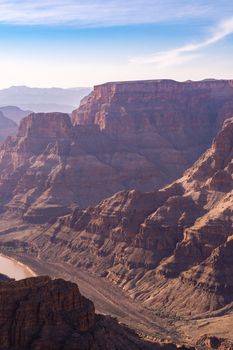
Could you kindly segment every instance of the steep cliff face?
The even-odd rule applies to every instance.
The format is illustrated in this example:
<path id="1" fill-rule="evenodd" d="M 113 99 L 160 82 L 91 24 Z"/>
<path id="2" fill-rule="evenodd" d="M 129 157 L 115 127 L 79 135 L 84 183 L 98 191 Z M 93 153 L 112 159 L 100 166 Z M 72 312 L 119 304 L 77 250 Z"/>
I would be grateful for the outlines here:
<path id="1" fill-rule="evenodd" d="M 169 127 L 173 127 L 177 131 L 184 122 L 192 121 L 196 125 L 204 122 L 204 126 L 208 125 L 210 121 L 209 118 L 214 119 L 221 116 L 221 112 L 231 104 L 231 100 L 233 87 L 233 81 L 229 80 L 207 80 L 196 82 L 191 81 L 183 82 L 178 82 L 170 80 L 152 80 L 146 81 L 118 82 L 108 83 L 94 87 L 94 91 L 89 96 L 72 115 L 73 122 L 77 124 L 98 124 L 101 128 L 113 133 L 125 133 L 136 130 L 143 130 L 152 127 L 156 127 L 162 131 L 165 126 L 169 133 Z M 212 101 L 215 105 L 210 105 Z"/>
<path id="2" fill-rule="evenodd" d="M 17 136 L 8 138 L 1 148 L 0 153 L 0 167 L 1 175 L 0 179 L 1 209 L 3 210 L 10 209 L 22 213 L 26 213 L 30 205 L 33 212 L 34 208 L 38 208 L 36 218 L 41 216 L 48 220 L 52 216 L 67 213 L 66 205 L 70 203 L 65 195 L 63 199 L 63 188 L 61 188 L 62 178 L 62 172 L 64 167 L 63 156 L 69 146 L 72 127 L 69 116 L 65 114 L 57 113 L 51 114 L 32 114 L 22 120 Z"/>
<path id="3" fill-rule="evenodd" d="M 87 100 L 73 113 L 72 117 L 74 124 L 96 124 L 108 133 L 116 135 L 121 139 L 126 139 L 135 145 L 144 144 L 155 146 L 157 140 L 159 149 L 167 148 L 168 152 L 185 150 L 181 154 L 182 160 L 190 163 L 197 158 L 197 152 L 206 148 L 212 139 L 224 119 L 232 115 L 233 81 L 219 81 L 213 80 L 197 82 L 188 81 L 181 83 L 170 80 L 108 83 L 95 87 Z"/>
<path id="4" fill-rule="evenodd" d="M 25 118 L 20 125 L 18 135 L 7 139 L 0 149 L 0 165 L 1 177 L 0 181 L 1 211 L 11 210 L 20 212 L 27 221 L 41 223 L 70 212 L 74 206 L 86 207 L 95 205 L 105 198 L 119 191 L 126 190 L 150 191 L 161 187 L 177 178 L 209 145 L 213 136 L 223 122 L 233 111 L 233 92 L 232 81 L 179 82 L 166 81 L 151 81 L 116 83 L 108 83 L 96 87 L 89 97 L 84 99 L 78 110 L 74 111 L 72 118 L 73 125 L 68 115 L 60 113 L 33 114 Z M 221 173 L 218 173 L 213 181 L 221 186 Z"/>
<path id="5" fill-rule="evenodd" d="M 57 113 L 51 114 L 32 114 L 21 122 L 17 136 L 9 138 L 2 146 L 0 152 L 0 163 L 1 179 L 0 183 L 1 205 L 3 211 L 8 210 L 18 211 L 23 214 L 25 219 L 34 222 L 43 222 L 66 213 L 70 211 L 73 205 L 84 207 L 97 203 L 102 199 L 122 189 L 139 185 L 153 187 L 158 171 L 155 165 L 139 154 L 126 149 L 113 138 L 101 132 L 97 125 L 81 126 L 72 126 L 68 115 Z"/>
<path id="6" fill-rule="evenodd" d="M 0 306 L 1 312 L 0 321 L 1 327 L 0 347 L 6 349 L 56 349 L 65 341 L 65 337 L 70 333 L 77 332 L 82 338 L 82 333 L 89 331 L 95 324 L 94 306 L 90 301 L 81 296 L 76 285 L 60 280 L 53 281 L 46 277 L 40 277 L 14 282 L 6 282 L 0 284 L 0 289 L 1 301 Z"/>
<path id="7" fill-rule="evenodd" d="M 15 282 L 13 281 L 0 283 L 0 345 L 1 349 L 10 350 L 73 350 L 141 350 L 152 349 L 177 350 L 176 346 L 172 344 L 153 344 L 145 341 L 138 336 L 131 330 L 119 325 L 117 321 L 105 316 L 95 315 L 94 306 L 92 302 L 81 295 L 76 284 L 64 281 L 63 279 L 52 280 L 48 277 L 37 277 Z"/>
<path id="8" fill-rule="evenodd" d="M 183 177 L 163 189 L 148 193 L 142 193 L 134 190 L 120 192 L 101 202 L 98 206 L 84 210 L 76 209 L 73 214 L 60 219 L 44 233 L 32 238 L 34 247 L 48 260 L 65 261 L 77 266 L 86 268 L 107 278 L 120 286 L 134 298 L 139 299 L 151 308 L 161 308 L 171 312 L 177 312 L 183 314 L 196 314 L 220 308 L 233 301 L 232 256 L 233 217 L 232 212 L 233 204 L 232 199 L 233 183 L 232 178 L 233 146 L 233 118 L 225 122 L 222 130 L 214 140 L 212 145 L 189 170 L 185 172 Z"/>

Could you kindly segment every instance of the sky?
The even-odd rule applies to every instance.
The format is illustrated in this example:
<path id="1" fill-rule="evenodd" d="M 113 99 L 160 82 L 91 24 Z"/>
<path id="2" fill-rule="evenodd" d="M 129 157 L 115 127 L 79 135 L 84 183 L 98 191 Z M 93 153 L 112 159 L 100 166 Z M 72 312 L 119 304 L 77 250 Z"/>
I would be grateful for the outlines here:
<path id="1" fill-rule="evenodd" d="M 91 86 L 109 81 L 137 80 L 148 79 L 200 80 L 209 78 L 226 79 L 233 79 L 233 0 L 64 0 L 0 0 L 0 88 L 4 88 L 14 85 L 24 85 L 42 87 L 68 87 Z"/>

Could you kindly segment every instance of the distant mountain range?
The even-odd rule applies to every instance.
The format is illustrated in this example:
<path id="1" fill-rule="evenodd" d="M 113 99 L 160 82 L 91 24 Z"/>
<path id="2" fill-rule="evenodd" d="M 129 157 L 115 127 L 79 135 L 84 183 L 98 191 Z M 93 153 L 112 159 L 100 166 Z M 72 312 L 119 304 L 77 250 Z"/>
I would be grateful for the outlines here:
<path id="1" fill-rule="evenodd" d="M 21 119 L 30 114 L 32 112 L 29 110 L 23 110 L 18 107 L 14 106 L 3 106 L 5 107 L 0 107 L 0 142 L 4 140 L 8 136 L 12 136 L 16 134 L 18 129 L 18 125 Z"/>
<path id="2" fill-rule="evenodd" d="M 20 120 L 32 112 L 57 112 L 71 113 L 79 104 L 82 98 L 90 93 L 91 89 L 89 88 L 81 87 L 68 89 L 56 88 L 32 88 L 25 86 L 12 86 L 12 87 L 0 90 L 0 141 L 3 141 L 8 135 L 15 135 L 17 131 L 17 124 L 19 124 Z"/>
<path id="3" fill-rule="evenodd" d="M 7 136 L 11 135 L 15 135 L 17 131 L 18 128 L 16 123 L 12 120 L 6 117 L 0 109 L 0 142 L 4 140 Z"/>
<path id="4" fill-rule="evenodd" d="M 22 118 L 23 118 L 33 112 L 30 110 L 22 110 L 21 108 L 14 106 L 3 106 L 5 107 L 0 107 L 0 111 L 3 113 L 4 117 L 9 119 L 13 121 L 18 124 Z"/>
<path id="5" fill-rule="evenodd" d="M 80 87 L 67 89 L 59 88 L 32 88 L 25 86 L 12 86 L 12 87 L 5 89 L 0 90 L 0 106 L 16 106 L 22 109 L 31 110 L 35 112 L 58 112 L 71 113 L 73 109 L 77 108 L 79 104 L 81 99 L 85 96 L 91 92 L 91 88 L 85 87 Z"/>

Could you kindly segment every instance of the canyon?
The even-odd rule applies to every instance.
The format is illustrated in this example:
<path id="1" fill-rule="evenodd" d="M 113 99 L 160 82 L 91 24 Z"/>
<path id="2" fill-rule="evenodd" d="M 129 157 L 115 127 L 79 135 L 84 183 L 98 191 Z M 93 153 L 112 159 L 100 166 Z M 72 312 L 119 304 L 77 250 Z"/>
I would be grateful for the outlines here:
<path id="1" fill-rule="evenodd" d="M 93 92 L 81 102 L 80 107 L 72 113 L 72 117 L 62 113 L 32 113 L 21 121 L 17 135 L 9 137 L 0 148 L 0 191 L 1 197 L 0 250 L 4 253 L 18 258 L 41 271 L 54 271 L 54 276 L 71 279 L 85 289 L 86 295 L 94 298 L 100 311 L 110 310 L 113 315 L 117 315 L 117 298 L 125 307 L 128 303 L 133 315 L 137 307 L 146 320 L 144 325 L 140 324 L 140 316 L 135 314 L 131 326 L 149 336 L 149 330 L 165 338 L 172 333 L 172 340 L 202 348 L 209 348 L 230 349 L 232 345 L 231 325 L 233 320 L 232 277 L 232 246 L 233 238 L 232 212 L 233 112 L 233 82 L 229 80 L 211 80 L 180 83 L 168 80 L 152 81 L 108 83 L 95 87 Z M 114 306 L 110 296 L 106 297 L 109 289 L 114 297 Z M 121 318 L 129 324 L 128 314 Z M 157 327 L 160 323 L 164 327 L 159 331 Z M 122 297 L 118 298 L 118 289 Z"/>
<path id="2" fill-rule="evenodd" d="M 77 207 L 72 214 L 59 218 L 54 224 L 44 227 L 41 233 L 38 228 L 27 237 L 23 237 L 25 247 L 14 239 L 14 244 L 19 244 L 19 248 L 50 261 L 65 262 L 79 268 L 85 268 L 117 284 L 133 298 L 142 302 L 147 306 L 154 309 L 161 309 L 181 315 L 195 315 L 220 309 L 233 301 L 231 297 L 231 265 L 232 225 L 232 177 L 233 119 L 229 119 L 224 122 L 223 128 L 216 137 L 212 145 L 181 178 L 159 190 L 145 193 L 134 190 L 120 192 L 105 200 L 93 208 L 81 209 Z M 199 301 L 198 305 L 194 302 L 197 297 Z"/>
<path id="3" fill-rule="evenodd" d="M 151 81 L 116 83 L 109 83 L 95 87 L 93 92 L 81 102 L 80 107 L 72 113 L 72 123 L 68 114 L 56 113 L 42 113 L 32 114 L 22 120 L 16 137 L 9 137 L 0 149 L 0 166 L 1 176 L 0 181 L 1 211 L 19 211 L 28 222 L 44 223 L 71 212 L 77 206 L 84 208 L 95 205 L 104 199 L 119 191 L 131 189 L 142 191 L 149 191 L 160 188 L 179 177 L 209 146 L 224 120 L 231 116 L 233 109 L 232 101 L 233 93 L 232 81 L 208 81 L 179 83 L 174 81 Z"/>

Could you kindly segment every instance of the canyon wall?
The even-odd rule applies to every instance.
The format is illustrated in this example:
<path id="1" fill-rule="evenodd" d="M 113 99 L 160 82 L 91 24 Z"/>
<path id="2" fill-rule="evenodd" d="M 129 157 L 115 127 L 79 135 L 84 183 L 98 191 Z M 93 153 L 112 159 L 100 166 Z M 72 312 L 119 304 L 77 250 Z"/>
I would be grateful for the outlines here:
<path id="1" fill-rule="evenodd" d="M 95 87 L 93 92 L 83 101 L 78 109 L 72 113 L 72 124 L 69 116 L 61 113 L 32 114 L 21 121 L 17 137 L 9 137 L 0 149 L 0 189 L 1 199 L 0 203 L 1 211 L 11 211 L 19 213 L 26 220 L 37 223 L 47 222 L 59 216 L 70 212 L 77 206 L 84 208 L 90 205 L 95 205 L 105 198 L 121 190 L 151 191 L 160 188 L 179 177 L 198 157 L 210 144 L 213 137 L 221 127 L 223 121 L 233 113 L 233 81 L 213 80 L 180 83 L 168 80 L 110 83 Z"/>
<path id="2" fill-rule="evenodd" d="M 59 219 L 46 230 L 27 239 L 29 246 L 33 243 L 34 254 L 42 254 L 46 260 L 67 262 L 79 268 L 85 268 L 117 284 L 133 298 L 138 299 L 150 308 L 159 309 L 186 315 L 197 314 L 222 308 L 233 301 L 232 294 L 233 287 L 232 270 L 233 217 L 232 212 L 233 205 L 232 200 L 233 183 L 232 174 L 233 150 L 233 118 L 225 121 L 223 128 L 215 138 L 212 145 L 181 178 L 160 190 L 144 193 L 134 190 L 120 192 L 105 200 L 95 207 L 82 210 L 78 208 L 72 214 Z"/>
<path id="3" fill-rule="evenodd" d="M 144 340 L 138 336 L 135 332 L 124 326 L 119 324 L 116 320 L 109 317 L 95 314 L 94 306 L 92 302 L 81 295 L 76 284 L 59 279 L 53 280 L 46 276 L 42 276 L 18 281 L 0 282 L 0 349 L 11 350 L 99 350 L 176 350 L 177 346 L 173 344 L 167 344 L 151 343 Z"/>

